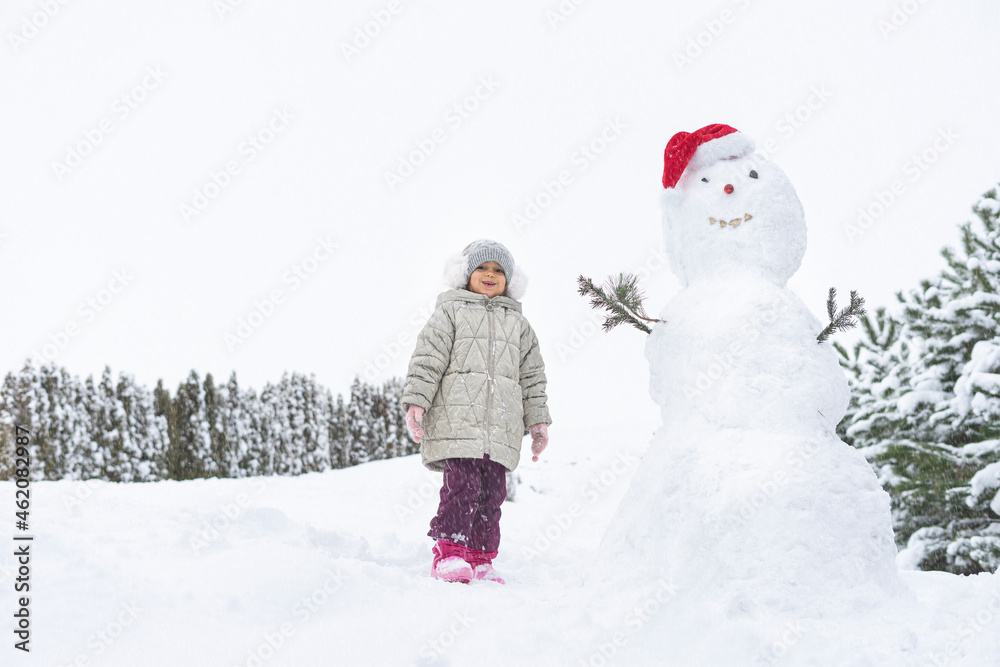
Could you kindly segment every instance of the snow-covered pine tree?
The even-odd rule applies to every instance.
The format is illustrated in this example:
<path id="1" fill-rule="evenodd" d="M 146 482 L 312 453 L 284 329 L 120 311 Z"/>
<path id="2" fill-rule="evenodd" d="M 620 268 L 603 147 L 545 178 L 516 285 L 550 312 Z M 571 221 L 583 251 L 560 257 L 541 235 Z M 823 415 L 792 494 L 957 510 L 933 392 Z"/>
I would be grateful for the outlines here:
<path id="1" fill-rule="evenodd" d="M 89 396 L 88 408 L 90 415 L 90 438 L 96 444 L 99 455 L 99 467 L 95 476 L 98 478 L 116 482 L 122 481 L 120 476 L 121 456 L 121 435 L 114 424 L 117 398 L 116 399 L 110 368 L 105 366 L 99 381 L 93 384 L 94 392 Z"/>
<path id="2" fill-rule="evenodd" d="M 36 444 L 36 458 L 33 462 L 34 473 L 38 479 L 56 480 L 65 477 L 68 452 L 66 447 L 67 441 L 61 432 L 67 416 L 62 413 L 62 394 L 64 390 L 58 370 L 53 364 L 47 364 L 36 369 L 32 369 L 26 380 L 30 383 L 30 401 L 34 430 L 33 437 Z"/>
<path id="3" fill-rule="evenodd" d="M 262 476 L 263 475 L 281 474 L 282 467 L 280 446 L 281 424 L 277 409 L 279 402 L 277 386 L 266 382 L 258 398 L 259 406 L 257 411 L 259 416 L 258 422 L 261 438 L 261 450 L 257 455 Z"/>
<path id="4" fill-rule="evenodd" d="M 117 400 L 122 411 L 121 427 L 128 435 L 134 455 L 130 463 L 131 477 L 128 481 L 145 482 L 165 479 L 164 456 L 169 443 L 166 419 L 162 416 L 156 416 L 153 396 L 148 390 L 136 384 L 133 376 L 120 373 L 116 390 Z"/>
<path id="5" fill-rule="evenodd" d="M 958 368 L 953 390 L 955 396 L 939 417 L 950 422 L 958 420 L 963 440 L 970 442 L 993 441 L 1000 437 L 1000 206 L 996 190 L 991 190 L 972 208 L 983 228 L 977 231 L 969 221 L 962 226 L 962 249 L 960 255 L 948 248 L 943 253 L 953 272 L 943 274 L 955 296 L 947 308 L 959 323 L 959 334 L 954 337 L 944 354 L 955 351 Z"/>
<path id="6" fill-rule="evenodd" d="M 233 455 L 232 448 L 227 437 L 225 407 L 220 393 L 215 384 L 212 374 L 206 373 L 202 386 L 204 402 L 204 420 L 208 431 L 209 449 L 209 456 L 206 465 L 206 475 L 210 477 L 228 478 L 232 476 L 231 471 Z"/>
<path id="7" fill-rule="evenodd" d="M 141 409 L 141 402 L 134 400 L 139 391 L 131 377 L 120 374 L 117 386 L 109 367 L 105 367 L 97 391 L 98 404 L 92 408 L 92 437 L 102 451 L 100 477 L 108 481 L 119 482 L 148 481 L 150 470 L 150 465 L 143 465 L 143 451 L 136 439 L 135 421 L 129 413 Z M 130 403 L 127 407 L 123 398 Z"/>
<path id="8" fill-rule="evenodd" d="M 57 368 L 53 363 L 40 368 L 42 386 L 48 394 L 51 413 L 50 426 L 50 440 L 58 445 L 58 463 L 50 470 L 45 471 L 45 479 L 71 479 L 75 477 L 73 463 L 77 451 L 90 447 L 90 418 L 86 405 L 83 386 L 78 378 L 70 376 L 66 368 Z"/>
<path id="9" fill-rule="evenodd" d="M 52 385 L 51 376 L 52 368 L 36 368 L 29 358 L 17 376 L 13 386 L 15 413 L 18 424 L 30 430 L 30 479 L 35 480 L 52 479 L 49 474 L 59 474 L 65 467 L 64 454 L 61 449 L 59 440 L 54 437 L 55 426 L 48 387 Z"/>
<path id="10" fill-rule="evenodd" d="M 84 381 L 81 387 L 82 405 L 87 415 L 87 437 L 74 448 L 70 460 L 70 477 L 77 480 L 100 479 L 105 466 L 104 457 L 106 451 L 101 442 L 99 435 L 100 426 L 95 424 L 95 413 L 100 412 L 103 408 L 104 399 L 99 387 L 95 382 L 93 376 L 88 376 Z"/>
<path id="11" fill-rule="evenodd" d="M 329 436 L 329 455 L 332 468 L 346 468 L 349 464 L 349 443 L 348 418 L 343 396 L 338 393 L 335 404 L 332 395 L 328 390 L 327 397 L 329 408 L 328 432 Z"/>
<path id="12" fill-rule="evenodd" d="M 851 389 L 851 401 L 844 419 L 838 427 L 838 431 L 845 440 L 860 447 L 867 446 L 883 439 L 901 428 L 900 421 L 907 418 L 895 409 L 901 388 L 907 387 L 913 371 L 909 361 L 909 346 L 906 340 L 901 340 L 902 324 L 888 314 L 885 308 L 879 308 L 873 314 L 868 314 L 861 318 L 862 337 L 849 350 L 837 341 L 832 344 L 841 357 L 841 363 L 848 372 Z"/>
<path id="13" fill-rule="evenodd" d="M 369 427 L 369 445 L 368 460 L 382 460 L 390 457 L 388 445 L 390 415 L 388 402 L 384 392 L 378 388 L 364 383 L 370 401 L 367 416 Z"/>
<path id="14" fill-rule="evenodd" d="M 78 381 L 70 377 L 66 371 L 50 364 L 36 368 L 28 359 L 19 373 L 8 373 L 0 391 L 0 424 L 11 429 L 10 433 L 0 433 L 0 452 L 6 452 L 13 456 L 13 436 L 15 425 L 27 427 L 31 430 L 32 453 L 31 478 L 51 480 L 71 477 L 72 452 L 77 443 L 88 441 L 89 418 L 80 394 L 81 389 Z M 6 467 L 0 462 L 0 480 L 6 473 Z M 3 449 L 9 445 L 11 450 Z"/>
<path id="15" fill-rule="evenodd" d="M 948 490 L 958 507 L 947 524 L 922 527 L 914 533 L 910 543 L 922 553 L 926 560 L 943 564 L 948 569 L 961 572 L 996 571 L 1000 566 L 1000 206 L 996 190 L 991 190 L 973 207 L 979 226 L 967 221 L 961 228 L 962 244 L 958 251 L 946 249 L 943 253 L 949 267 L 941 276 L 939 289 L 945 296 L 943 306 L 913 313 L 918 324 L 914 329 L 917 334 L 938 344 L 928 346 L 929 364 L 949 393 L 949 399 L 934 406 L 930 424 L 946 444 L 958 450 L 940 458 L 951 463 L 962 484 Z M 946 323 L 954 323 L 949 331 Z"/>
<path id="16" fill-rule="evenodd" d="M 181 480 L 205 477 L 208 464 L 211 458 L 208 425 L 204 417 L 204 403 L 198 373 L 192 369 L 187 379 L 179 385 L 176 395 L 170 402 L 173 414 L 174 427 L 168 448 L 165 455 L 168 479 Z"/>
<path id="17" fill-rule="evenodd" d="M 245 423 L 242 417 L 242 404 L 240 400 L 240 390 L 235 372 L 234 370 L 226 384 L 219 387 L 219 400 L 222 416 L 221 421 L 225 440 L 230 448 L 230 459 L 227 477 L 242 477 L 239 462 L 245 450 Z"/>
<path id="18" fill-rule="evenodd" d="M 142 463 L 142 453 L 134 438 L 127 409 L 120 398 L 119 393 L 110 368 L 106 366 L 97 387 L 96 404 L 91 407 L 91 439 L 97 443 L 101 453 L 101 467 L 99 473 L 100 478 L 114 482 L 146 481 Z M 123 394 L 130 396 L 135 395 L 135 390 L 129 386 L 133 381 L 121 374 L 119 382 Z M 135 409 L 136 405 L 130 405 L 128 409 Z"/>
<path id="19" fill-rule="evenodd" d="M 278 385 L 268 392 L 268 398 L 273 401 L 269 411 L 274 417 L 275 473 L 293 475 L 329 469 L 328 429 L 322 421 L 324 416 L 314 378 L 295 373 L 285 373 Z"/>
<path id="20" fill-rule="evenodd" d="M 164 387 L 162 379 L 157 381 L 157 384 L 153 391 L 153 402 L 154 416 L 166 425 L 166 445 L 159 466 L 161 473 L 161 479 L 171 479 L 171 460 L 178 437 L 177 432 L 176 419 L 169 391 Z"/>
<path id="21" fill-rule="evenodd" d="M 256 468 L 257 462 L 250 453 L 260 451 L 260 432 L 254 425 L 251 406 L 257 401 L 252 392 L 244 392 L 240 389 L 235 371 L 233 371 L 227 383 L 219 388 L 219 401 L 222 414 L 222 424 L 225 440 L 229 449 L 228 477 L 244 477 L 259 474 Z"/>
<path id="22" fill-rule="evenodd" d="M 383 384 L 381 392 L 384 397 L 386 408 L 386 450 L 388 458 L 404 456 L 419 452 L 419 445 L 410 438 L 405 422 L 405 413 L 402 409 L 401 399 L 405 388 L 405 380 L 398 378 L 393 378 L 388 380 Z"/>
<path id="23" fill-rule="evenodd" d="M 0 480 L 9 480 L 14 478 L 16 439 L 16 425 L 28 427 L 30 420 L 28 409 L 22 399 L 19 390 L 19 375 L 9 371 L 5 377 L 0 393 L 0 456 Z"/>
<path id="24" fill-rule="evenodd" d="M 264 427 L 262 433 L 264 441 L 272 454 L 271 459 L 272 464 L 270 474 L 284 475 L 292 473 L 291 460 L 295 455 L 294 446 L 291 438 L 289 410 L 289 399 L 286 395 L 287 385 L 287 372 L 282 379 L 276 384 L 266 383 L 261 393 L 262 411 L 265 416 Z"/>
<path id="25" fill-rule="evenodd" d="M 63 388 L 62 396 L 55 404 L 58 410 L 62 400 L 66 403 L 60 427 L 66 438 L 67 464 L 63 479 L 85 479 L 95 477 L 97 468 L 95 459 L 96 445 L 91 437 L 91 429 L 90 414 L 88 408 L 89 392 L 94 389 L 91 381 L 90 389 L 76 376 L 71 377 L 66 369 L 60 369 Z"/>
<path id="26" fill-rule="evenodd" d="M 8 373 L 5 377 L 3 383 L 0 387 L 0 481 L 6 481 L 12 479 L 13 475 L 16 443 L 15 438 L 17 419 L 15 415 L 13 403 L 16 395 L 9 387 L 14 381 L 13 373 Z"/>
<path id="27" fill-rule="evenodd" d="M 268 435 L 274 452 L 273 463 L 273 473 L 279 475 L 300 474 L 301 443 L 296 433 L 295 422 L 302 420 L 298 415 L 299 407 L 296 400 L 295 390 L 286 371 L 277 385 L 267 384 L 262 394 L 262 400 L 267 402 L 266 413 L 269 417 Z"/>
<path id="28" fill-rule="evenodd" d="M 237 439 L 237 471 L 236 476 L 241 477 L 269 475 L 273 473 L 273 452 L 265 438 L 266 424 L 267 420 L 264 404 L 252 389 L 239 390 L 234 372 L 228 385 L 229 424 L 230 440 Z"/>
<path id="29" fill-rule="evenodd" d="M 326 412 L 321 397 L 321 391 L 316 382 L 314 374 L 308 376 L 294 372 L 289 379 L 290 397 L 294 399 L 295 410 L 293 414 L 294 419 L 291 425 L 297 444 L 297 474 L 327 470 L 330 466 L 329 459 L 328 430 L 326 422 Z"/>
<path id="30" fill-rule="evenodd" d="M 942 253 L 949 267 L 934 281 L 923 281 L 920 288 L 898 296 L 903 307 L 899 322 L 865 322 L 875 330 L 847 364 L 860 397 L 846 435 L 867 454 L 893 499 L 896 537 L 909 548 L 910 559 L 921 568 L 966 573 L 998 570 L 1000 563 L 1000 318 L 1000 208 L 995 190 L 987 193 L 974 208 L 979 224 L 963 224 L 961 250 L 946 249 Z M 898 341 L 881 334 L 901 326 Z"/>
<path id="31" fill-rule="evenodd" d="M 371 431 L 371 419 L 373 402 L 369 386 L 356 376 L 352 383 L 349 402 L 346 408 L 347 425 L 347 464 L 351 466 L 368 462 L 374 448 L 372 444 Z"/>

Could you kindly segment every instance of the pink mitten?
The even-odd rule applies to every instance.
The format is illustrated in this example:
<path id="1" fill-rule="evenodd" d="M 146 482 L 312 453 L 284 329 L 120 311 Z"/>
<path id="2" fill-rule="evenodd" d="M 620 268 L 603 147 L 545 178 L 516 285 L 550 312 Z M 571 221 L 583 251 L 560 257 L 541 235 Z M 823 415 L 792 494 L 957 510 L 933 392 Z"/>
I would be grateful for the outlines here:
<path id="1" fill-rule="evenodd" d="M 532 438 L 532 461 L 537 463 L 538 457 L 545 449 L 548 443 L 547 423 L 539 423 L 529 427 L 529 432 Z"/>
<path id="2" fill-rule="evenodd" d="M 423 435 L 423 431 L 419 425 L 422 419 L 424 412 L 424 408 L 411 404 L 408 409 L 406 415 L 406 424 L 411 436 L 415 442 L 419 443 Z"/>

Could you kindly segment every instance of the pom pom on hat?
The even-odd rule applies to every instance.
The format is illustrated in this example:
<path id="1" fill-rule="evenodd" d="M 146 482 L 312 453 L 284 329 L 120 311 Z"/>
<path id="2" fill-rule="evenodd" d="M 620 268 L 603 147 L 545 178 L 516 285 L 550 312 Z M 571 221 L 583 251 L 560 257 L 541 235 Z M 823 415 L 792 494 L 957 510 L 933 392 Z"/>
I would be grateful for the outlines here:
<path id="1" fill-rule="evenodd" d="M 447 262 L 445 270 L 445 279 L 448 286 L 453 289 L 462 289 L 467 287 L 471 274 L 475 268 L 488 261 L 495 261 L 500 265 L 504 272 L 507 282 L 506 295 L 513 299 L 518 300 L 522 297 L 526 286 L 526 280 L 522 270 L 516 268 L 513 258 L 508 249 L 496 241 L 482 239 L 469 244 L 460 254 L 453 255 Z"/>
<path id="2" fill-rule="evenodd" d="M 720 124 L 712 124 L 691 132 L 679 132 L 670 139 L 664 151 L 664 168 L 662 182 L 664 188 L 674 188 L 686 169 L 690 166 L 696 168 L 707 166 L 719 160 L 729 159 L 741 157 L 753 151 L 754 147 L 753 141 L 731 126 Z"/>

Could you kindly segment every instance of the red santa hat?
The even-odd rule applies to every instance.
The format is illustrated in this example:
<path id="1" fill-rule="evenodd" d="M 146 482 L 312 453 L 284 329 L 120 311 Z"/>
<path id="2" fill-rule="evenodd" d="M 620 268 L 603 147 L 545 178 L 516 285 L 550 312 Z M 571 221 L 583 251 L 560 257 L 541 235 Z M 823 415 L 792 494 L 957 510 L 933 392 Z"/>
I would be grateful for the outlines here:
<path id="1" fill-rule="evenodd" d="M 670 139 L 664 151 L 664 169 L 662 181 L 664 189 L 675 187 L 685 170 L 690 166 L 697 169 L 721 160 L 741 157 L 753 151 L 754 147 L 753 141 L 731 126 L 720 124 L 713 124 L 701 128 L 693 132 L 679 132 Z"/>

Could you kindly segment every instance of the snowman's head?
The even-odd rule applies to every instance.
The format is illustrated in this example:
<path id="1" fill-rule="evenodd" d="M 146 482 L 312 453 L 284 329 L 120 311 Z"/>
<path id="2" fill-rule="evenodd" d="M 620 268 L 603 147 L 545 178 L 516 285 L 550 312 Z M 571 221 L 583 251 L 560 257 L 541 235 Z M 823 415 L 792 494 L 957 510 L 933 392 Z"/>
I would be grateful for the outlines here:
<path id="1" fill-rule="evenodd" d="M 725 279 L 735 273 L 753 272 L 782 287 L 799 267 L 806 247 L 806 230 L 803 210 L 793 187 L 781 169 L 761 155 L 753 153 L 753 142 L 728 126 L 713 125 L 693 133 L 675 135 L 665 153 L 664 191 L 662 197 L 664 229 L 667 253 L 672 270 L 685 285 L 704 279 Z"/>

